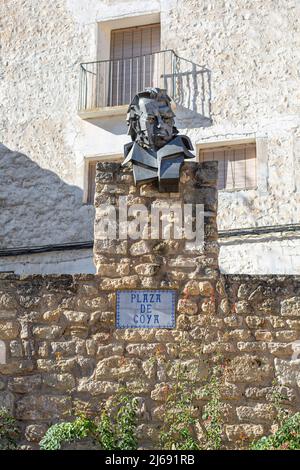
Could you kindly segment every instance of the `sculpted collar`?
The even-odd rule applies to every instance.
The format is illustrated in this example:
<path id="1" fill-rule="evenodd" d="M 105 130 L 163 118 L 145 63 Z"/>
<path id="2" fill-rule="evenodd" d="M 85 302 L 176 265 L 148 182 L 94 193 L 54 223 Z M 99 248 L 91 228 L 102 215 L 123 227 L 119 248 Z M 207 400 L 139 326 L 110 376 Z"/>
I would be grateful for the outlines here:
<path id="1" fill-rule="evenodd" d="M 158 168 L 160 161 L 165 158 L 180 154 L 184 154 L 184 158 L 194 158 L 194 155 L 189 151 L 193 148 L 189 138 L 185 136 L 178 135 L 165 145 L 156 151 L 150 148 L 144 148 L 140 146 L 137 142 L 132 142 L 125 145 L 125 152 L 126 158 L 122 163 L 122 167 L 130 161 L 139 164 L 147 166 L 151 168 Z"/>

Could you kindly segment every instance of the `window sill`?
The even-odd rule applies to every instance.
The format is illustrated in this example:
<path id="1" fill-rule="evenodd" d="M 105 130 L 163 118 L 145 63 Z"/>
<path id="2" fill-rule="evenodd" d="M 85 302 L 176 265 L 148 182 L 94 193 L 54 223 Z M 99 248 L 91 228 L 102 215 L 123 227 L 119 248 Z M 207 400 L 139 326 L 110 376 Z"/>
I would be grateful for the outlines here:
<path id="1" fill-rule="evenodd" d="M 223 193 L 232 193 L 250 191 L 254 191 L 258 190 L 258 187 L 256 185 L 255 187 L 247 188 L 243 188 L 225 189 L 218 189 L 218 192 Z"/>
<path id="2" fill-rule="evenodd" d="M 126 105 L 116 106 L 110 106 L 90 109 L 88 110 L 82 110 L 78 111 L 78 114 L 80 118 L 84 120 L 93 119 L 101 117 L 105 117 L 116 116 L 120 115 L 125 116 L 127 112 L 128 107 L 127 103 Z"/>

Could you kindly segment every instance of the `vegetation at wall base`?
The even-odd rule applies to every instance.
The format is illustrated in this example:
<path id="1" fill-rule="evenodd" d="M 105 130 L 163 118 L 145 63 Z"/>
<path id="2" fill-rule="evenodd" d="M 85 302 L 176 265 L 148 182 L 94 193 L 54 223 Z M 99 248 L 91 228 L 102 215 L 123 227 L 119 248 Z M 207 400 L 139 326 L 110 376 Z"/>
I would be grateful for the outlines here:
<path id="1" fill-rule="evenodd" d="M 281 425 L 277 431 L 273 434 L 269 436 L 265 436 L 257 441 L 253 442 L 250 446 L 251 450 L 300 450 L 300 411 L 292 416 L 287 418 Z"/>
<path id="2" fill-rule="evenodd" d="M 213 367 L 207 384 L 204 387 L 202 391 L 202 396 L 208 398 L 208 401 L 204 408 L 202 415 L 202 429 L 204 433 L 204 442 L 202 447 L 206 450 L 219 450 L 222 446 L 222 431 L 223 427 L 222 408 L 220 389 L 223 373 L 222 367 L 218 365 Z"/>
<path id="3" fill-rule="evenodd" d="M 82 441 L 84 439 L 91 439 L 99 449 L 106 450 L 137 450 L 137 444 L 136 430 L 137 426 L 137 403 L 135 398 L 130 395 L 121 392 L 115 396 L 109 404 L 111 410 L 108 410 L 108 406 L 104 407 L 99 420 L 94 420 L 82 415 L 78 417 L 72 422 L 64 422 L 55 424 L 48 429 L 45 435 L 40 442 L 40 448 L 43 450 L 60 450 L 63 445 Z"/>
<path id="4" fill-rule="evenodd" d="M 176 383 L 169 393 L 165 404 L 164 421 L 164 425 L 160 434 L 160 448 L 164 450 L 216 450 L 222 448 L 222 430 L 223 426 L 222 415 L 222 404 L 220 398 L 220 388 L 222 377 L 222 369 L 218 366 L 214 366 L 211 371 L 207 380 L 207 383 L 202 389 L 201 397 L 197 396 L 193 387 L 194 381 L 197 377 L 197 367 L 192 371 L 188 371 L 178 368 Z M 199 412 L 194 404 L 197 399 L 203 399 L 203 397 L 207 398 L 207 402 L 203 410 L 202 416 L 197 416 Z"/>
<path id="5" fill-rule="evenodd" d="M 18 448 L 17 442 L 19 437 L 19 431 L 16 420 L 11 415 L 8 410 L 4 408 L 0 408 L 0 450 L 14 450 Z"/>
<path id="6" fill-rule="evenodd" d="M 63 444 L 67 444 L 81 440 L 94 435 L 96 428 L 94 424 L 91 420 L 87 418 L 82 416 L 77 418 L 72 422 L 65 422 L 56 424 L 50 427 L 43 438 L 40 442 L 40 448 L 43 450 L 59 450 Z"/>

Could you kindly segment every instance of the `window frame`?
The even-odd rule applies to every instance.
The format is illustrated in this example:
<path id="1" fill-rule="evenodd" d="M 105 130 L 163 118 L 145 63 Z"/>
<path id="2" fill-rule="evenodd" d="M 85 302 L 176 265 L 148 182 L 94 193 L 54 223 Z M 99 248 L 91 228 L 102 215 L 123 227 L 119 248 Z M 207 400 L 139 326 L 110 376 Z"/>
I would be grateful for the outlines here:
<path id="1" fill-rule="evenodd" d="M 200 163 L 200 151 L 205 150 L 226 147 L 234 147 L 242 145 L 255 144 L 256 152 L 256 183 L 255 187 L 247 189 L 237 188 L 236 189 L 226 188 L 218 190 L 219 192 L 224 194 L 228 193 L 231 194 L 243 192 L 256 191 L 261 196 L 268 194 L 268 187 L 269 185 L 268 180 L 269 176 L 268 165 L 268 139 L 266 134 L 254 134 L 243 137 L 237 136 L 236 138 L 226 139 L 222 138 L 222 136 L 213 136 L 209 137 L 205 140 L 198 141 L 195 145 L 196 149 L 196 158 Z"/>
<path id="2" fill-rule="evenodd" d="M 253 190 L 257 189 L 257 161 L 256 142 L 248 142 L 246 143 L 237 143 L 226 145 L 220 145 L 203 148 L 199 149 L 199 161 L 201 162 L 210 161 L 201 158 L 201 153 L 207 152 L 211 152 L 213 153 L 218 151 L 220 152 L 224 152 L 224 163 L 227 161 L 229 166 L 230 159 L 225 160 L 226 152 L 235 152 L 241 150 L 245 152 L 246 148 L 254 148 L 255 152 L 255 156 L 254 158 L 255 164 L 253 180 L 254 180 L 254 184 L 250 186 L 246 187 L 246 182 L 245 186 L 235 187 L 226 187 L 218 188 L 218 191 L 224 191 L 228 192 L 243 191 Z M 245 181 L 247 173 L 245 165 Z M 246 162 L 247 158 L 242 159 L 242 161 Z M 235 170 L 234 172 L 234 178 L 236 175 Z M 219 161 L 217 158 L 215 161 Z M 225 173 L 225 167 L 224 170 Z M 224 182 L 225 185 L 225 179 Z"/>
<path id="3" fill-rule="evenodd" d="M 93 206 L 94 202 L 89 202 L 91 201 L 90 192 L 90 167 L 91 163 L 105 162 L 109 163 L 110 162 L 117 162 L 121 163 L 124 158 L 123 154 L 113 153 L 115 154 L 104 154 L 88 155 L 84 157 L 84 174 L 83 197 L 83 204 Z"/>
<path id="4" fill-rule="evenodd" d="M 120 28 L 110 30 L 110 65 L 107 79 L 109 83 L 106 106 L 114 107 L 128 105 L 137 92 L 146 87 L 152 86 L 152 74 L 155 63 L 155 58 L 160 57 L 155 55 L 161 51 L 161 22 L 155 22 Z M 144 31 L 149 34 L 149 42 L 145 41 Z M 136 33 L 139 37 L 139 40 L 133 40 Z M 130 38 L 126 43 L 126 34 L 129 34 Z M 130 53 L 125 53 L 129 45 Z M 139 48 L 139 52 L 133 50 Z M 144 57 L 143 61 L 138 57 Z M 149 52 L 145 52 L 145 47 Z M 157 40 L 155 42 L 155 35 Z M 128 68 L 130 69 L 128 74 Z"/>

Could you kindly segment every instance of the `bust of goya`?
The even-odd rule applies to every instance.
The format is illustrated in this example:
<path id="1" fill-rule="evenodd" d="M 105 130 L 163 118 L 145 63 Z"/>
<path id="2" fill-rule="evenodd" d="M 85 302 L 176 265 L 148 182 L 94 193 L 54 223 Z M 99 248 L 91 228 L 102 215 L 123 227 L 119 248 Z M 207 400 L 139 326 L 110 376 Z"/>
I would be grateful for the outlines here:
<path id="1" fill-rule="evenodd" d="M 160 192 L 177 192 L 181 166 L 186 158 L 194 158 L 194 155 L 189 151 L 193 149 L 190 139 L 186 136 L 178 134 L 174 119 L 175 115 L 171 106 L 171 100 L 165 90 L 157 88 L 147 88 L 146 90 L 137 94 L 133 99 L 129 106 L 127 115 L 128 133 L 131 137 L 132 141 L 124 146 L 124 160 L 122 165 L 132 162 L 135 185 L 147 182 L 156 181 Z"/>

